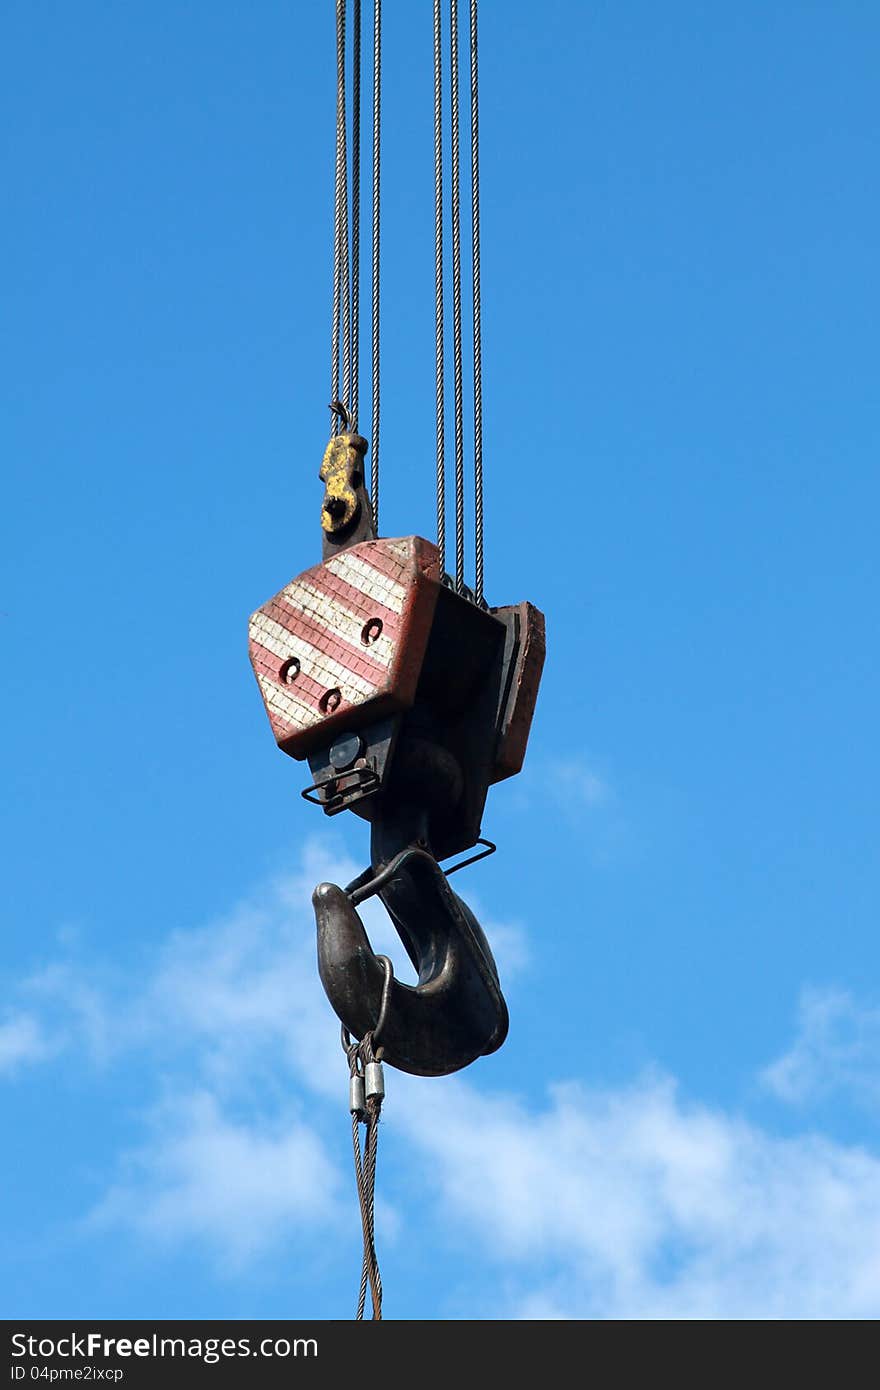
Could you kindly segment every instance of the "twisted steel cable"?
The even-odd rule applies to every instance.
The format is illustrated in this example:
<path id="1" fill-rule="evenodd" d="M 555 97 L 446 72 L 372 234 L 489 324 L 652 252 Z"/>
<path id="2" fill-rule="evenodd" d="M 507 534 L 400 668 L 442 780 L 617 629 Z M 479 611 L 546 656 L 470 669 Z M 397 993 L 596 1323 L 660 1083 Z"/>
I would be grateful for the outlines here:
<path id="1" fill-rule="evenodd" d="M 336 0 L 336 49 L 337 71 L 336 128 L 336 150 L 334 207 L 333 305 L 331 339 L 331 402 L 338 402 L 340 394 L 340 351 L 343 242 L 342 237 L 342 192 L 346 175 L 345 160 L 345 0 Z M 336 412 L 331 412 L 331 431 L 335 436 L 339 431 L 339 418 Z"/>
<path id="2" fill-rule="evenodd" d="M 352 1114 L 352 1136 L 356 1182 L 363 1225 L 364 1200 L 363 1202 L 364 1181 L 359 1132 L 360 1120 L 357 1114 Z M 368 1260 L 366 1244 L 366 1227 L 364 1233 L 364 1250 L 356 1316 L 356 1320 L 363 1320 L 365 1307 L 368 1278 Z"/>
<path id="3" fill-rule="evenodd" d="M 367 1103 L 367 1130 L 364 1165 L 364 1180 L 366 1213 L 369 1236 L 369 1247 L 368 1272 L 373 1308 L 373 1320 L 382 1320 L 382 1306 L 383 1290 L 375 1248 L 375 1213 L 374 1208 L 378 1142 L 379 1113 L 382 1103 L 369 1099 Z"/>
<path id="4" fill-rule="evenodd" d="M 442 106 L 442 29 L 441 0 L 434 0 L 434 172 L 435 194 L 435 335 L 437 498 L 437 542 L 439 551 L 441 575 L 445 571 L 446 527 L 445 504 L 445 431 L 443 253 Z"/>
<path id="5" fill-rule="evenodd" d="M 471 140 L 473 335 L 474 437 L 475 557 L 475 597 L 478 604 L 482 604 L 484 591 L 484 561 L 483 469 L 482 366 L 480 223 L 478 52 L 478 0 L 470 0 L 470 72 Z"/>
<path id="6" fill-rule="evenodd" d="M 351 378 L 351 289 L 347 162 L 345 116 L 343 118 L 342 149 L 343 160 L 340 199 L 341 210 L 340 217 L 340 244 L 342 300 L 342 401 L 350 418 Z"/>
<path id="7" fill-rule="evenodd" d="M 382 1096 L 367 1096 L 365 1112 L 354 1116 L 352 1129 L 355 1158 L 355 1169 L 363 1236 L 363 1258 L 356 1320 L 363 1320 L 367 1283 L 370 1289 L 374 1320 L 382 1320 L 382 1286 L 375 1246 L 375 1189 L 378 1143 L 378 1128 L 382 1102 Z M 349 1066 L 357 1070 L 359 1061 L 362 1068 L 378 1059 L 373 1046 L 373 1034 L 367 1033 L 360 1044 L 355 1044 L 349 1054 Z M 358 1124 L 362 1122 L 367 1126 L 363 1154 L 361 1154 Z"/>
<path id="8" fill-rule="evenodd" d="M 337 392 L 333 398 L 342 402 L 348 414 L 351 385 L 351 308 L 350 245 L 348 199 L 347 106 L 346 95 L 346 0 L 337 0 L 337 190 L 338 206 L 337 233 L 341 310 L 342 384 L 341 397 Z"/>
<path id="9" fill-rule="evenodd" d="M 353 431 L 357 431 L 358 416 L 360 337 L 360 199 L 361 107 L 361 0 L 353 0 L 352 13 L 352 99 L 351 168 L 351 307 L 349 348 L 350 364 L 350 388 L 349 405 Z"/>
<path id="10" fill-rule="evenodd" d="M 361 1122 L 354 1116 L 353 1123 L 353 1141 L 356 1153 L 356 1174 L 363 1235 L 363 1256 L 356 1320 L 363 1320 L 366 1301 L 366 1291 L 369 1286 L 373 1308 L 373 1320 L 381 1320 L 382 1286 L 375 1246 L 375 1190 L 379 1108 L 370 1100 L 366 1120 L 366 1137 L 363 1158 L 360 1151 L 359 1126 Z"/>
<path id="11" fill-rule="evenodd" d="M 380 152 L 381 120 L 381 0 L 374 0 L 373 55 L 373 132 L 372 155 L 372 212 L 371 345 L 372 350 L 371 391 L 371 498 L 374 526 L 377 535 L 379 527 L 379 461 L 380 429 Z"/>
<path id="12" fill-rule="evenodd" d="M 352 1110 L 352 1140 L 356 1185 L 362 1226 L 363 1254 L 357 1307 L 355 1320 L 364 1320 L 367 1287 L 370 1287 L 374 1320 L 381 1319 L 382 1290 L 375 1247 L 375 1222 L 374 1199 L 378 1136 L 377 1129 L 382 1100 L 381 1096 L 370 1098 L 365 1109 Z M 343 1027 L 343 1047 L 346 1052 L 351 1079 L 360 1078 L 363 1083 L 365 1062 L 377 1059 L 372 1044 L 372 1036 L 368 1033 L 361 1042 L 346 1042 L 347 1030 Z M 360 1123 L 367 1126 L 367 1135 L 362 1154 L 360 1139 Z"/>
<path id="13" fill-rule="evenodd" d="M 450 0 L 450 33 L 451 139 L 452 276 L 453 286 L 453 340 L 454 362 L 456 559 L 456 589 L 460 593 L 464 592 L 464 467 L 461 290 L 460 205 L 460 127 L 458 50 L 459 46 L 458 5 L 457 0 Z"/>

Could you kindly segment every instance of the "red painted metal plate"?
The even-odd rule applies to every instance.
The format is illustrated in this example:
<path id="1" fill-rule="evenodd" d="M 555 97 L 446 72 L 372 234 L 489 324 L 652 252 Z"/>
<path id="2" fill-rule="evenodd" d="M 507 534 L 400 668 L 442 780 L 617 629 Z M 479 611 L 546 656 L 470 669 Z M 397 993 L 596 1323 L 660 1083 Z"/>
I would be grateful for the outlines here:
<path id="1" fill-rule="evenodd" d="M 430 630 L 441 576 L 438 548 L 418 536 L 362 542 L 302 573 L 252 615 L 249 626 L 250 657 L 277 743 L 289 755 L 303 759 L 314 747 L 327 743 L 341 728 L 352 729 L 412 706 Z"/>
<path id="2" fill-rule="evenodd" d="M 506 705 L 501 717 L 492 782 L 497 782 L 514 775 L 520 771 L 523 764 L 545 658 L 545 616 L 530 603 L 524 602 L 506 608 L 492 610 L 500 616 L 515 615 L 518 628 L 518 647 L 510 679 L 510 689 Z"/>

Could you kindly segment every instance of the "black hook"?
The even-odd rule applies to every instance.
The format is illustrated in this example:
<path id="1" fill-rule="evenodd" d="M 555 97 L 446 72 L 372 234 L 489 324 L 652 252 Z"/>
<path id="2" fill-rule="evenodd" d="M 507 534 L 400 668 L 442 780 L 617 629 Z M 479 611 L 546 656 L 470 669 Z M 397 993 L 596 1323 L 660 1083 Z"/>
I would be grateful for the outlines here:
<path id="1" fill-rule="evenodd" d="M 526 668 L 519 610 L 505 623 L 436 583 L 436 604 L 412 706 L 389 728 L 378 721 L 383 739 L 362 745 L 361 768 L 374 770 L 376 782 L 363 797 L 360 780 L 337 771 L 330 752 L 312 762 L 329 813 L 342 808 L 351 789 L 350 807 L 372 823 L 371 868 L 345 890 L 331 882 L 318 885 L 313 896 L 318 932 L 318 966 L 325 992 L 342 1023 L 361 1040 L 378 1026 L 385 973 L 357 913 L 358 903 L 378 893 L 416 970 L 419 982 L 412 987 L 393 979 L 382 1037 L 386 1060 L 403 1070 L 420 1075 L 450 1074 L 500 1047 L 508 1031 L 508 1014 L 491 951 L 474 913 L 449 885 L 439 861 L 479 844 L 480 819 L 489 784 L 508 773 L 499 755 L 520 705 L 510 691 L 524 687 Z"/>
<path id="2" fill-rule="evenodd" d="M 319 883 L 312 897 L 317 920 L 319 973 L 330 1003 L 346 1028 L 359 1037 L 376 1028 L 382 1018 L 382 1044 L 385 1060 L 402 1070 L 421 1075 L 440 1075 L 453 1072 L 501 1046 L 508 1032 L 508 1015 L 490 948 L 474 914 L 452 889 L 434 856 L 414 843 L 393 855 L 373 877 L 369 870 L 345 890 L 332 883 Z M 382 958 L 374 954 L 356 906 L 375 892 L 380 896 L 419 975 L 416 987 L 388 978 Z M 374 851 L 384 838 L 381 825 L 374 825 Z"/>

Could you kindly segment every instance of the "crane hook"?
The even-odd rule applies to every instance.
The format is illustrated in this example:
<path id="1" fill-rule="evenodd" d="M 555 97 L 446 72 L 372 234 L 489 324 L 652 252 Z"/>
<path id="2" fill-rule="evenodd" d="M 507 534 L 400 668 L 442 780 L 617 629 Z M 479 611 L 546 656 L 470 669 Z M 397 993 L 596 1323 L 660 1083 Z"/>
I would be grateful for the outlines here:
<path id="1" fill-rule="evenodd" d="M 420 836 L 392 854 L 388 851 L 399 836 L 399 826 L 377 821 L 373 827 L 373 864 L 380 867 L 367 871 L 345 889 L 327 881 L 317 886 L 312 897 L 317 922 L 319 974 L 329 1001 L 345 1027 L 358 1038 L 376 1029 L 382 1017 L 381 1043 L 386 1061 L 399 1069 L 419 1075 L 447 1075 L 500 1048 L 508 1032 L 508 1014 L 491 951 L 474 913 L 449 886 L 444 872 Z M 379 894 L 417 971 L 418 985 L 410 986 L 388 977 L 382 958 L 374 953 L 356 907 L 373 894 Z"/>
<path id="2" fill-rule="evenodd" d="M 507 1035 L 508 1015 L 490 948 L 473 912 L 451 888 L 440 863 L 481 843 L 481 819 L 489 787 L 520 770 L 544 659 L 544 617 L 527 602 L 487 611 L 445 584 L 439 549 L 418 536 L 376 539 L 363 474 L 366 440 L 348 432 L 333 436 L 320 469 L 326 488 L 322 517 L 324 561 L 296 578 L 251 616 L 251 658 L 276 739 L 286 754 L 308 761 L 313 782 L 302 794 L 332 816 L 346 808 L 372 824 L 371 868 L 347 888 L 322 882 L 313 895 L 318 931 L 318 964 L 325 991 L 343 1025 L 361 1040 L 378 1026 L 385 973 L 357 913 L 359 903 L 378 893 L 417 972 L 418 984 L 391 983 L 382 1043 L 388 1063 L 417 1075 L 446 1075 L 499 1048 Z"/>

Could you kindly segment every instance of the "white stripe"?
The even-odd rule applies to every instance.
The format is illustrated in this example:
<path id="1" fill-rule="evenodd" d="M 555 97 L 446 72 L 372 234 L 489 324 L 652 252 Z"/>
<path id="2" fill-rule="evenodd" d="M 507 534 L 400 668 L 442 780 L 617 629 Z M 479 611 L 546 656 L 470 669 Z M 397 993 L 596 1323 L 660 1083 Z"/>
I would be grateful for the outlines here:
<path id="1" fill-rule="evenodd" d="M 324 567 L 330 570 L 365 595 L 379 602 L 396 613 L 400 613 L 407 593 L 407 588 L 384 574 L 350 552 L 341 552 L 324 563 Z"/>
<path id="2" fill-rule="evenodd" d="M 287 660 L 292 654 L 292 635 L 279 624 L 270 618 L 260 610 L 254 613 L 250 621 L 250 634 L 251 640 L 267 649 L 282 662 Z"/>
<path id="3" fill-rule="evenodd" d="M 253 639 L 283 661 L 294 655 L 299 659 L 303 673 L 325 689 L 339 687 L 344 699 L 353 705 L 376 695 L 376 684 L 364 678 L 298 635 L 291 634 L 282 625 L 259 610 L 250 621 Z"/>
<path id="4" fill-rule="evenodd" d="M 395 540 L 383 540 L 383 548 L 386 553 L 390 552 L 403 558 L 409 557 L 411 547 L 411 538 L 408 537 Z"/>
<path id="5" fill-rule="evenodd" d="M 320 721 L 324 717 L 319 709 L 307 706 L 294 696 L 292 692 L 279 686 L 262 674 L 258 674 L 258 679 L 267 708 L 277 719 L 293 728 L 305 729 Z"/>
<path id="6" fill-rule="evenodd" d="M 307 615 L 356 648 L 365 646 L 360 639 L 365 624 L 365 620 L 347 608 L 337 599 L 323 592 L 302 580 L 296 580 L 281 591 L 284 598 Z M 395 648 L 395 640 L 383 634 L 374 642 L 364 649 L 364 654 L 381 666 L 389 667 L 393 659 Z"/>

